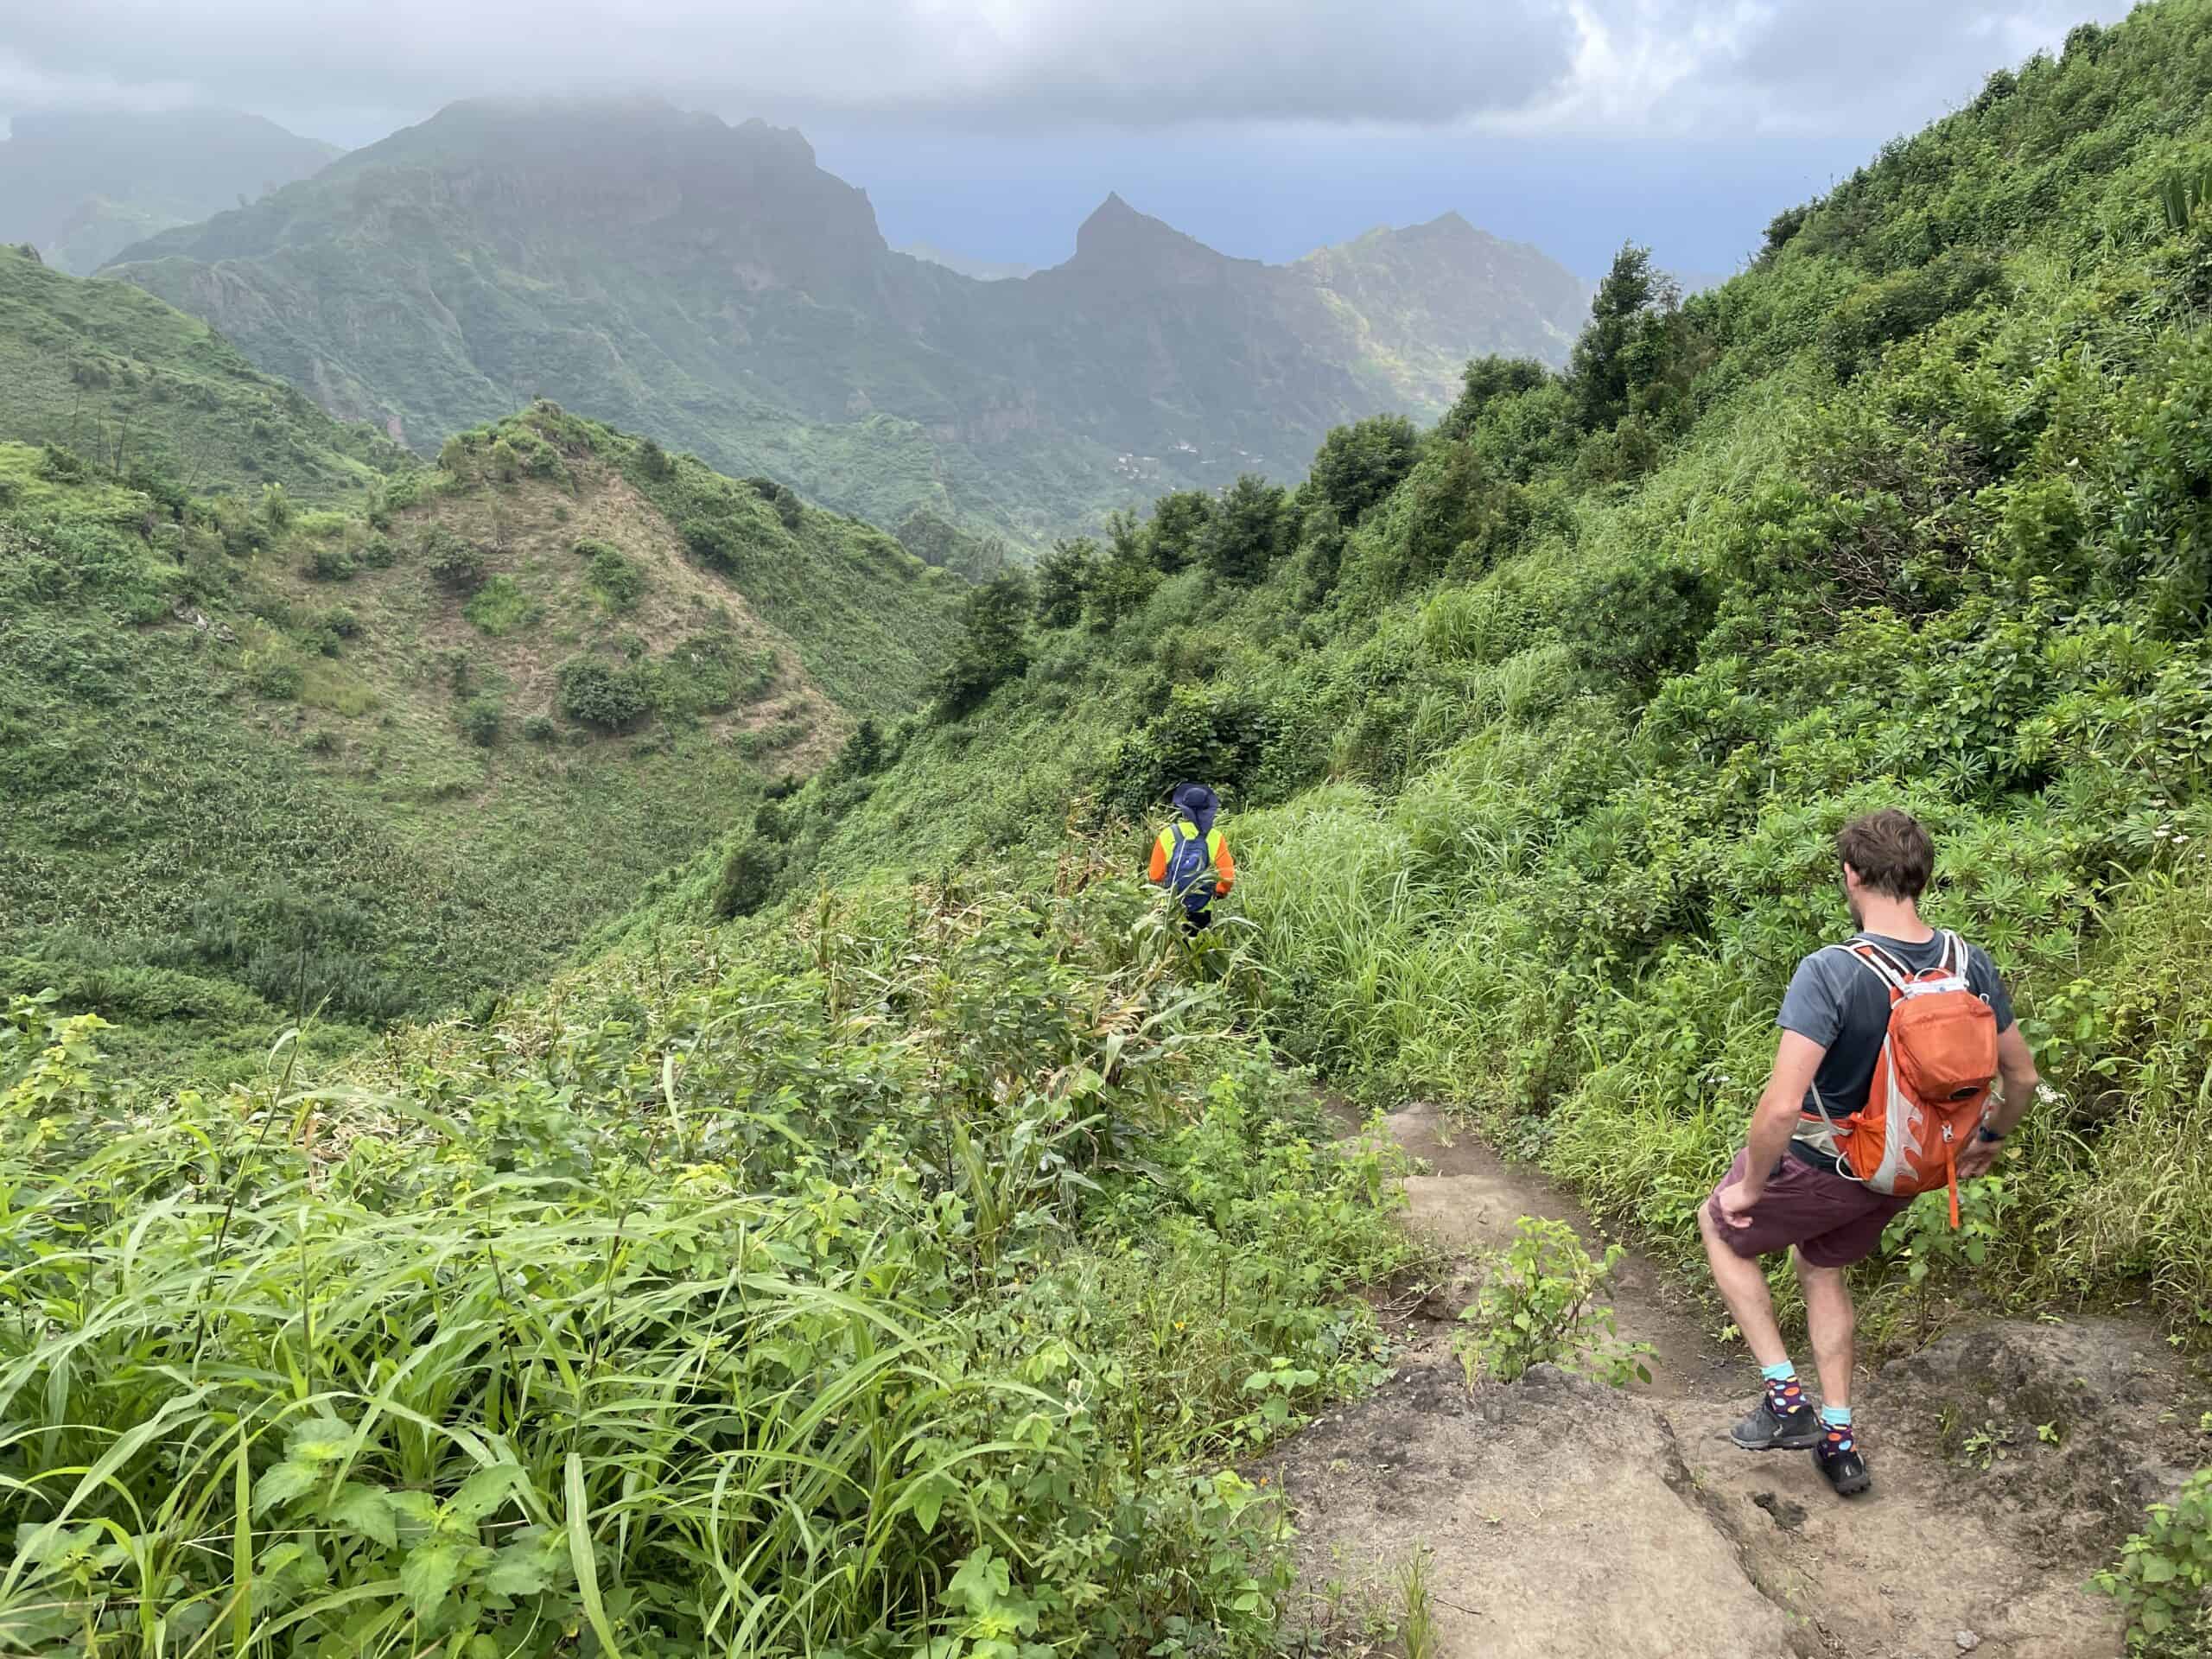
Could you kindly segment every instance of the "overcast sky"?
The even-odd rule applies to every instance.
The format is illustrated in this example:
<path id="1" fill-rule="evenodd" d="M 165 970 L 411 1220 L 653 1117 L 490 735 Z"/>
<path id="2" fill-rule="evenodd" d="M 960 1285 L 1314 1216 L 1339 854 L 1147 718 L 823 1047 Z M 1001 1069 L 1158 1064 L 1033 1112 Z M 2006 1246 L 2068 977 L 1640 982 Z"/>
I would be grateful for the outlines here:
<path id="1" fill-rule="evenodd" d="M 211 103 L 255 111 L 308 135 L 358 146 L 469 94 L 658 91 L 690 105 L 801 126 L 830 169 L 868 189 L 892 241 L 925 240 L 978 257 L 1042 264 L 1065 257 L 1077 222 L 1109 188 L 1230 253 L 1281 259 L 1382 222 L 1406 223 L 1454 209 L 1498 233 L 1535 242 L 1591 276 L 1624 237 L 1648 242 L 1676 270 L 1726 274 L 1755 247 L 1767 219 L 1864 161 L 1885 141 L 1967 100 L 1991 71 L 2057 44 L 2075 22 L 2124 16 L 2125 0 L 0 0 L 0 110 Z"/>

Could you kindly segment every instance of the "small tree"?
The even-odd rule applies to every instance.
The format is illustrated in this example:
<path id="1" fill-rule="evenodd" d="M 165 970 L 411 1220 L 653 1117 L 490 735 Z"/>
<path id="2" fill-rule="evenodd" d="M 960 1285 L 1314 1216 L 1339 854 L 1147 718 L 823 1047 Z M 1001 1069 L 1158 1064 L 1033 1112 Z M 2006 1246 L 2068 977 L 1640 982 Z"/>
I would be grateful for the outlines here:
<path id="1" fill-rule="evenodd" d="M 779 855 L 750 837 L 734 849 L 726 860 L 709 903 L 713 914 L 717 920 L 729 920 L 754 914 L 769 899 L 781 862 Z"/>
<path id="2" fill-rule="evenodd" d="M 1208 521 L 1200 545 L 1206 565 L 1218 576 L 1230 582 L 1250 582 L 1258 581 L 1284 549 L 1286 491 L 1254 474 L 1245 474 L 1226 491 Z"/>
<path id="3" fill-rule="evenodd" d="M 1165 573 L 1173 574 L 1195 563 L 1200 556 L 1203 537 L 1214 513 L 1214 501 L 1202 491 L 1184 491 L 1160 498 L 1146 530 L 1146 544 L 1154 564 Z"/>
<path id="4" fill-rule="evenodd" d="M 1492 355 L 1471 359 L 1463 370 L 1462 391 L 1454 405 L 1437 428 L 1440 436 L 1459 441 L 1471 433 L 1485 410 L 1494 404 L 1539 389 L 1553 378 L 1548 370 L 1538 361 Z"/>
<path id="5" fill-rule="evenodd" d="M 1649 250 L 1629 243 L 1619 251 L 1592 303 L 1592 319 L 1573 350 L 1568 373 L 1579 423 L 1587 431 L 1608 429 L 1629 412 L 1636 388 L 1656 377 L 1673 354 L 1669 349 L 1680 290 L 1671 278 L 1652 270 Z"/>
<path id="6" fill-rule="evenodd" d="M 479 747 L 489 747 L 497 742 L 502 729 L 504 715 L 500 703 L 494 698 L 479 696 L 464 705 L 460 718 L 461 729 L 469 741 Z"/>
<path id="7" fill-rule="evenodd" d="M 963 607 L 963 637 L 952 658 L 938 677 L 935 690 L 940 715 L 948 719 L 960 719 L 981 703 L 998 685 L 1027 673 L 1030 659 L 1025 625 L 1033 601 L 1028 582 L 1018 573 L 1011 573 L 972 590 Z"/>
<path id="8" fill-rule="evenodd" d="M 1349 525 L 1384 499 L 1411 470 L 1419 454 L 1419 437 L 1411 422 L 1402 416 L 1381 416 L 1331 430 L 1313 462 L 1310 476 L 1313 486 L 1334 509 L 1341 523 Z"/>
<path id="9" fill-rule="evenodd" d="M 1096 543 L 1085 537 L 1061 541 L 1038 562 L 1035 577 L 1036 597 L 1035 615 L 1039 626 L 1054 629 L 1070 627 L 1080 619 L 1086 597 L 1097 574 L 1099 554 Z"/>
<path id="10" fill-rule="evenodd" d="M 425 568 L 435 581 L 450 591 L 472 594 L 486 579 L 484 561 L 477 548 L 442 525 L 433 524 L 425 531 L 421 545 Z"/>

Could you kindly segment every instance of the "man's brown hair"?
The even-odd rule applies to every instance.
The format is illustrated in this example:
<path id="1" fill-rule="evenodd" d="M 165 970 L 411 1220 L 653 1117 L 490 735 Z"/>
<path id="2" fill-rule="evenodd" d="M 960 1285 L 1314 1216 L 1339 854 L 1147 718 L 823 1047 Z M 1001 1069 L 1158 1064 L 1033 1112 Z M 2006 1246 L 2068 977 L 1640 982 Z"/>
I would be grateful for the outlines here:
<path id="1" fill-rule="evenodd" d="M 1856 872 L 1864 886 L 1898 899 L 1917 899 L 1925 889 L 1933 873 L 1934 849 L 1925 827 L 1908 813 L 1898 809 L 1886 809 L 1859 817 L 1846 825 L 1837 836 L 1836 849 L 1840 860 Z"/>

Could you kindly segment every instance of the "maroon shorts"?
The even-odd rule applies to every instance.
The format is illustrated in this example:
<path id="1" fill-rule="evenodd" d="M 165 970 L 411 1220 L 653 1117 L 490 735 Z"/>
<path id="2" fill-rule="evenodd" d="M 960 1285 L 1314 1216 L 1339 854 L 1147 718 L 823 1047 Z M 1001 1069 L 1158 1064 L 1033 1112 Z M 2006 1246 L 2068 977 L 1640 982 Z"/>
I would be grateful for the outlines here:
<path id="1" fill-rule="evenodd" d="M 1910 1205 L 1911 1199 L 1872 1192 L 1860 1184 L 1809 1165 L 1787 1153 L 1748 1215 L 1749 1225 L 1735 1226 L 1719 1211 L 1719 1192 L 1741 1180 L 1747 1167 L 1747 1152 L 1741 1152 L 1707 1201 L 1707 1213 L 1717 1234 L 1738 1255 L 1751 1258 L 1795 1246 L 1810 1266 L 1845 1268 L 1873 1253 L 1889 1221 Z"/>

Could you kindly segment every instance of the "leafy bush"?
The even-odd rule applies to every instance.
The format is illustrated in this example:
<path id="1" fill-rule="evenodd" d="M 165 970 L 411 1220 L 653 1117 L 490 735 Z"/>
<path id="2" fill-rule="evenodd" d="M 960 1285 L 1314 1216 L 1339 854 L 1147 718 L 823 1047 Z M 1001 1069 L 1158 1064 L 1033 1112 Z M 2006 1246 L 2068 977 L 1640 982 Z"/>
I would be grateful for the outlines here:
<path id="1" fill-rule="evenodd" d="M 1216 575 L 1230 582 L 1249 582 L 1260 579 L 1286 549 L 1286 492 L 1252 474 L 1241 476 L 1224 494 L 1209 516 L 1199 539 L 1199 557 Z"/>
<path id="2" fill-rule="evenodd" d="M 587 560 L 587 581 L 596 590 L 609 610 L 620 613 L 633 610 L 645 591 L 646 579 L 643 568 L 611 543 L 586 537 L 575 543 L 575 553 Z"/>
<path id="3" fill-rule="evenodd" d="M 781 862 L 772 849 L 749 837 L 733 848 L 723 864 L 709 902 L 709 912 L 718 921 L 752 916 L 768 901 Z"/>
<path id="4" fill-rule="evenodd" d="M 311 552 L 305 566 L 304 574 L 313 580 L 323 582 L 341 582 L 352 580 L 358 574 L 359 564 L 342 543 L 325 543 L 315 547 Z"/>
<path id="5" fill-rule="evenodd" d="M 798 496 L 786 486 L 775 480 L 761 477 L 749 477 L 742 481 L 774 509 L 779 520 L 787 530 L 796 530 L 802 521 L 803 506 Z"/>
<path id="6" fill-rule="evenodd" d="M 639 667 L 618 668 L 598 657 L 575 657 L 562 665 L 556 677 L 558 705 L 563 714 L 572 721 L 609 733 L 629 727 L 645 713 L 652 702 L 648 681 Z"/>
<path id="7" fill-rule="evenodd" d="M 745 543 L 733 524 L 727 518 L 702 512 L 684 519 L 679 531 L 690 553 L 709 568 L 728 575 L 739 572 Z"/>
<path id="8" fill-rule="evenodd" d="M 2175 1503 L 2152 1505 L 2145 1530 L 2130 1536 L 2113 1566 L 2094 1576 L 2094 1586 L 2114 1599 L 2126 1616 L 2128 1651 L 2154 1659 L 2198 1659 L 2212 1643 L 2212 1469 L 2202 1469 L 2192 1475 Z"/>
<path id="9" fill-rule="evenodd" d="M 957 720 L 972 712 L 998 686 L 1025 675 L 1030 662 L 1026 622 L 1034 602 L 1027 578 L 1011 573 L 973 590 L 963 608 L 963 639 L 953 657 L 938 675 L 935 689 L 938 710 L 944 718 Z"/>
<path id="10" fill-rule="evenodd" d="M 37 464 L 38 476 L 50 482 L 60 484 L 76 484 L 85 482 L 90 476 L 91 467 L 84 459 L 67 448 L 49 442 L 42 446 Z"/>
<path id="11" fill-rule="evenodd" d="M 1516 1242 L 1483 1259 L 1484 1280 L 1476 1300 L 1459 1315 L 1464 1328 L 1453 1343 L 1471 1385 L 1478 1376 L 1511 1383 L 1534 1364 L 1548 1363 L 1580 1370 L 1617 1386 L 1649 1378 L 1649 1345 L 1618 1338 L 1612 1308 L 1592 1299 L 1624 1252 L 1623 1245 L 1610 1245 L 1602 1262 L 1592 1260 L 1570 1224 L 1555 1219 L 1524 1217 L 1516 1223 Z"/>
<path id="12" fill-rule="evenodd" d="M 531 715 L 524 723 L 522 732 L 525 740 L 537 743 L 548 743 L 556 741 L 559 734 L 557 725 L 548 716 L 541 714 Z"/>
<path id="13" fill-rule="evenodd" d="M 480 747 L 490 747 L 496 743 L 503 728 L 504 709 L 500 701 L 491 697 L 476 697 L 463 705 L 460 716 L 461 729 L 469 741 Z"/>
<path id="14" fill-rule="evenodd" d="M 289 701 L 298 698 L 303 684 L 303 670 L 296 660 L 279 655 L 267 655 L 248 669 L 248 680 L 257 694 L 270 700 Z"/>
<path id="15" fill-rule="evenodd" d="M 481 552 L 474 546 L 443 525 L 433 524 L 424 529 L 418 550 L 425 569 L 435 582 L 450 591 L 464 594 L 472 593 L 486 580 L 486 568 Z"/>
<path id="16" fill-rule="evenodd" d="M 1382 416 L 1332 429 L 1314 458 L 1309 475 L 1311 484 L 1346 526 L 1356 524 L 1363 513 L 1386 498 L 1412 468 L 1419 454 L 1418 436 L 1411 423 L 1401 416 Z"/>

